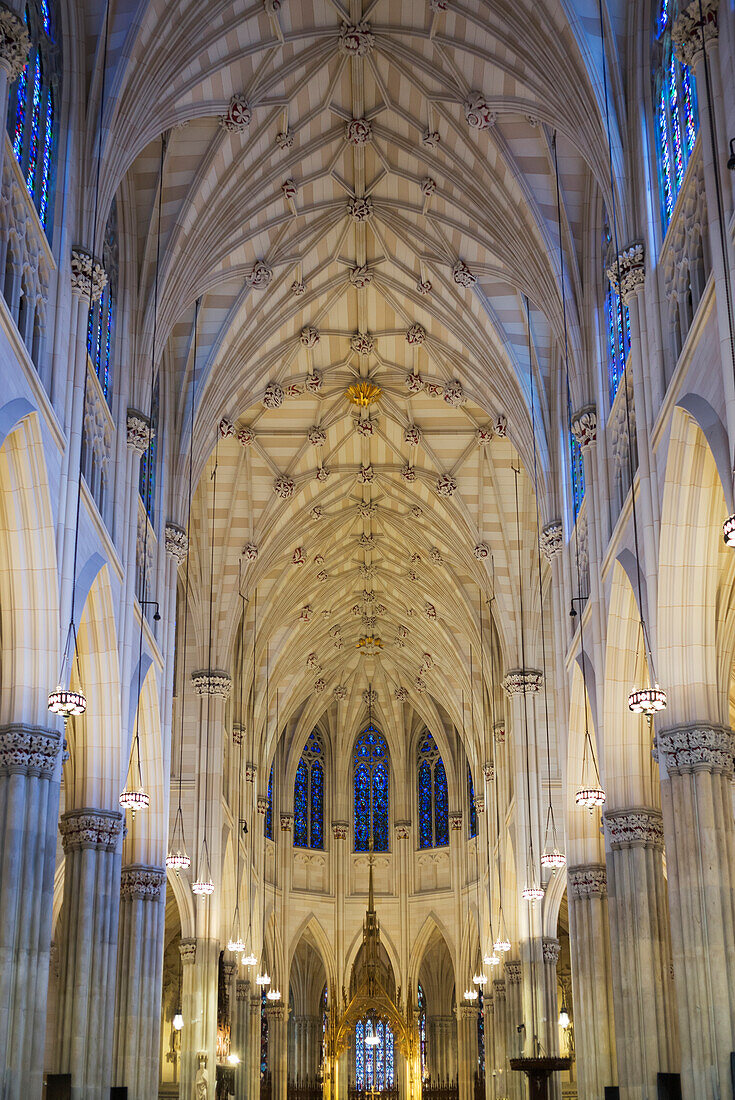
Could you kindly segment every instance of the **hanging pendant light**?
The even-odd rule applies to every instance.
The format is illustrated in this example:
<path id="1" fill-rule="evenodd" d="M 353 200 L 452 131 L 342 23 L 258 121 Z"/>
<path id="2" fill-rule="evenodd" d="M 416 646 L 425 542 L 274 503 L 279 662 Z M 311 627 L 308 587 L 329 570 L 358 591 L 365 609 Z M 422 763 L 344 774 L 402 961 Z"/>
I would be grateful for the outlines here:
<path id="1" fill-rule="evenodd" d="M 486 966 L 494 967 L 499 965 L 501 961 L 501 956 L 497 953 L 495 948 L 493 948 L 493 953 L 484 955 L 483 961 Z"/>
<path id="2" fill-rule="evenodd" d="M 551 869 L 553 875 L 558 870 L 564 868 L 567 862 L 565 854 L 560 851 L 556 848 L 542 852 L 540 861 L 543 868 Z"/>
<path id="3" fill-rule="evenodd" d="M 473 975 L 473 984 L 479 987 L 484 987 L 487 983 L 488 979 L 486 975 L 482 972 L 478 972 Z"/>
<path id="4" fill-rule="evenodd" d="M 150 803 L 150 799 L 148 794 L 141 788 L 134 789 L 126 787 L 119 795 L 119 804 L 125 810 L 130 810 L 134 820 L 137 810 L 149 808 Z"/>
<path id="5" fill-rule="evenodd" d="M 280 990 L 276 989 L 272 989 L 267 992 L 266 997 L 268 1001 L 272 1002 L 276 1002 L 281 1000 L 281 994 Z"/>
<path id="6" fill-rule="evenodd" d="M 191 860 L 187 853 L 184 839 L 183 818 L 180 800 L 173 826 L 170 846 L 166 858 L 166 867 L 178 873 L 189 868 Z"/>
<path id="7" fill-rule="evenodd" d="M 532 884 L 526 886 L 522 891 L 522 898 L 532 904 L 543 899 L 544 895 L 544 888 L 539 885 Z"/>
<path id="8" fill-rule="evenodd" d="M 605 804 L 606 796 L 605 790 L 598 786 L 592 786 L 588 787 L 582 787 L 578 789 L 575 795 L 575 802 L 577 806 L 589 809 L 590 813 L 596 808 L 598 808 Z"/>
<path id="9" fill-rule="evenodd" d="M 479 995 L 477 990 L 469 988 L 464 991 L 463 997 L 467 1001 L 473 1002 L 477 1000 Z"/>
<path id="10" fill-rule="evenodd" d="M 262 973 L 257 974 L 255 979 L 256 985 L 262 988 L 268 987 L 271 983 L 271 979 L 266 970 Z"/>
<path id="11" fill-rule="evenodd" d="M 66 689 L 59 685 L 48 695 L 48 710 L 52 713 L 62 716 L 65 721 L 72 717 L 81 715 L 85 713 L 87 706 L 86 698 L 81 691 Z"/>
<path id="12" fill-rule="evenodd" d="M 205 897 L 211 895 L 214 891 L 214 885 L 212 880 L 207 842 L 205 837 L 203 842 L 199 864 L 199 872 L 196 879 L 192 884 L 192 892 L 197 895 Z"/>
<path id="13" fill-rule="evenodd" d="M 241 961 L 242 965 L 247 967 L 256 966 L 258 961 L 257 956 L 251 952 L 248 954 L 243 954 Z"/>
<path id="14" fill-rule="evenodd" d="M 656 683 L 653 687 L 635 689 L 630 692 L 628 698 L 628 705 L 630 710 L 635 713 L 641 713 L 649 717 L 665 709 L 667 705 L 667 695 Z"/>

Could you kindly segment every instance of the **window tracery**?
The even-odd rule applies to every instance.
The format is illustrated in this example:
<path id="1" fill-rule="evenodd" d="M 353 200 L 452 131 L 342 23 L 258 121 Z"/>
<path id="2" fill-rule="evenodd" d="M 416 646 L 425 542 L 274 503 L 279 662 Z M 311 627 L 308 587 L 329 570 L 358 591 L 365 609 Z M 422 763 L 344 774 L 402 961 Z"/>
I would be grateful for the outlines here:
<path id="1" fill-rule="evenodd" d="M 372 724 L 367 727 L 356 741 L 353 758 L 354 851 L 359 852 L 369 851 L 372 831 L 373 851 L 388 852 L 389 793 L 389 760 L 387 744 L 381 733 Z"/>
<path id="2" fill-rule="evenodd" d="M 676 59 L 672 42 L 672 27 L 678 13 L 678 0 L 660 0 L 656 21 L 653 66 L 653 93 L 662 224 L 665 235 L 696 139 L 699 123 L 695 79 L 693 73 Z"/>
<path id="3" fill-rule="evenodd" d="M 308 736 L 297 770 L 294 785 L 294 847 L 324 849 L 323 831 L 324 809 L 324 747 L 321 735 L 316 729 Z"/>
<path id="4" fill-rule="evenodd" d="M 585 479 L 584 464 L 581 446 L 572 432 L 570 432 L 570 451 L 573 515 L 576 522 L 584 498 L 585 490 Z"/>
<path id="5" fill-rule="evenodd" d="M 159 380 L 161 376 L 157 375 L 154 382 L 151 409 L 151 438 L 148 446 L 141 457 L 139 483 L 139 491 L 149 519 L 153 522 L 155 505 L 156 485 L 157 449 L 160 432 L 159 415 L 160 393 Z"/>
<path id="6" fill-rule="evenodd" d="M 272 763 L 269 775 L 266 800 L 266 810 L 264 820 L 264 834 L 267 839 L 273 840 L 273 783 L 274 765 Z"/>
<path id="7" fill-rule="evenodd" d="M 445 767 L 433 736 L 426 730 L 419 742 L 417 755 L 418 781 L 419 844 L 422 849 L 445 846 L 449 843 L 448 806 L 448 794 Z"/>
<path id="8" fill-rule="evenodd" d="M 608 277 L 604 275 L 606 285 L 605 304 L 605 320 L 609 400 L 612 407 L 622 378 L 630 348 L 630 319 L 628 306 L 623 304 L 623 321 L 621 327 L 621 314 L 619 293 Z M 605 272 L 610 265 L 615 263 L 614 243 L 606 211 L 603 218 L 602 249 L 603 268 Z"/>
<path id="9" fill-rule="evenodd" d="M 10 90 L 7 124 L 14 153 L 42 225 L 48 236 L 51 228 L 50 216 L 56 154 L 56 119 L 59 83 L 59 51 L 53 40 L 53 24 L 47 0 L 27 0 L 22 16 L 28 29 L 31 44 L 26 64 Z"/>

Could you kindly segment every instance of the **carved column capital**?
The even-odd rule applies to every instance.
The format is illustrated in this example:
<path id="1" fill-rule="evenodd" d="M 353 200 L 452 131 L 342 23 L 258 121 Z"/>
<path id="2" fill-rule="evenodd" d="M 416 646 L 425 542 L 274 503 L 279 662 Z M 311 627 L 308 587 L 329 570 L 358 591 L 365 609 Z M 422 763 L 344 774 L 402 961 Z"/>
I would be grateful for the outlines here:
<path id="1" fill-rule="evenodd" d="M 611 849 L 617 850 L 635 847 L 650 847 L 662 850 L 664 842 L 663 821 L 661 812 L 647 807 L 637 807 L 626 809 L 606 811 L 603 815 L 604 825 L 611 843 Z"/>
<path id="2" fill-rule="evenodd" d="M 191 673 L 191 679 L 195 692 L 201 696 L 212 695 L 226 700 L 229 696 L 232 682 L 229 673 L 220 669 L 202 669 Z"/>
<path id="3" fill-rule="evenodd" d="M 463 1004 L 458 1006 L 457 1012 L 460 1019 L 468 1020 L 472 1020 L 476 1019 L 478 1010 L 475 1005 Z"/>
<path id="4" fill-rule="evenodd" d="M 0 6 L 0 66 L 6 71 L 9 84 L 16 80 L 25 66 L 30 48 L 30 38 L 28 30 L 23 20 L 3 2 Z"/>
<path id="5" fill-rule="evenodd" d="M 230 984 L 237 971 L 237 964 L 230 962 L 223 962 L 223 972 L 226 983 Z"/>
<path id="6" fill-rule="evenodd" d="M 127 414 L 126 426 L 128 447 L 139 457 L 145 452 L 155 433 L 151 426 L 151 421 L 146 415 L 138 410 L 129 407 Z"/>
<path id="7" fill-rule="evenodd" d="M 282 812 L 280 815 L 280 821 L 281 831 L 290 832 L 293 826 L 294 814 L 291 812 Z"/>
<path id="8" fill-rule="evenodd" d="M 242 1003 L 247 1002 L 250 996 L 250 981 L 247 979 L 239 979 L 236 983 L 236 998 L 237 1002 Z"/>
<path id="9" fill-rule="evenodd" d="M 627 305 L 636 292 L 643 289 L 645 284 L 645 250 L 642 242 L 635 242 L 622 250 L 616 259 L 607 267 L 606 274 L 613 289 L 618 290 L 618 269 L 620 273 L 620 292 L 623 302 Z"/>
<path id="10" fill-rule="evenodd" d="M 594 405 L 587 405 L 572 415 L 572 433 L 578 445 L 583 451 L 588 447 L 596 443 L 597 431 L 597 422 L 596 409 Z"/>
<path id="11" fill-rule="evenodd" d="M 179 945 L 179 950 L 181 961 L 183 965 L 192 965 L 196 962 L 197 942 L 193 937 L 189 939 L 181 939 Z"/>
<path id="12" fill-rule="evenodd" d="M 253 783 L 257 774 L 257 766 L 253 761 L 248 761 L 245 766 L 244 773 L 245 782 Z"/>
<path id="13" fill-rule="evenodd" d="M 259 795 L 257 798 L 257 811 L 261 816 L 265 816 L 268 808 L 268 799 L 266 795 Z"/>
<path id="14" fill-rule="evenodd" d="M 493 993 L 493 997 L 494 1001 L 505 1001 L 506 995 L 506 983 L 504 979 L 496 979 L 492 981 Z"/>
<path id="15" fill-rule="evenodd" d="M 54 773 L 63 742 L 62 735 L 57 731 L 17 724 L 13 724 L 0 728 L 0 775 L 19 774 L 50 779 Z"/>
<path id="16" fill-rule="evenodd" d="M 516 668 L 508 671 L 504 677 L 502 685 L 504 690 L 509 697 L 526 694 L 535 694 L 539 692 L 543 684 L 543 674 L 541 670 L 525 668 Z"/>
<path id="17" fill-rule="evenodd" d="M 551 562 L 554 557 L 561 552 L 563 545 L 563 529 L 561 520 L 554 520 L 542 529 L 540 537 L 540 548 L 546 559 Z"/>
<path id="18" fill-rule="evenodd" d="M 92 849 L 108 851 L 114 851 L 122 832 L 122 813 L 118 811 L 109 811 L 87 808 L 68 811 L 62 815 L 59 825 L 64 852 L 81 849 Z"/>
<path id="19" fill-rule="evenodd" d="M 89 300 L 91 294 L 92 303 L 98 301 L 107 283 L 107 276 L 102 266 L 92 258 L 91 254 L 85 249 L 76 247 L 72 249 L 71 258 L 71 286 L 73 295 L 79 298 Z"/>
<path id="20" fill-rule="evenodd" d="M 508 960 L 505 964 L 505 972 L 508 983 L 515 985 L 521 983 L 522 971 L 522 963 L 518 960 Z"/>
<path id="21" fill-rule="evenodd" d="M 702 0 L 701 8 L 704 22 L 700 20 L 700 0 L 694 0 L 681 11 L 672 28 L 672 40 L 678 61 L 693 70 L 703 51 L 703 35 L 707 46 L 718 39 L 718 14 L 719 0 Z"/>
<path id="22" fill-rule="evenodd" d="M 656 734 L 654 755 L 658 760 L 661 756 L 670 775 L 688 774 L 701 771 L 733 776 L 733 761 L 735 746 L 732 729 L 706 724 L 689 726 L 682 726 L 660 731 Z"/>
<path id="23" fill-rule="evenodd" d="M 165 526 L 165 547 L 166 553 L 176 561 L 178 567 L 185 561 L 188 551 L 188 539 L 187 532 L 180 526 L 172 522 L 168 522 Z"/>
<path id="24" fill-rule="evenodd" d="M 396 839 L 401 840 L 408 840 L 410 837 L 411 821 L 407 820 L 404 820 L 395 822 L 395 831 Z"/>
<path id="25" fill-rule="evenodd" d="M 166 871 L 161 868 L 141 865 L 129 865 L 122 868 L 121 874 L 120 897 L 138 900 L 159 901 L 165 889 L 166 877 Z"/>
<path id="26" fill-rule="evenodd" d="M 461 810 L 448 812 L 450 828 L 453 831 L 459 831 L 462 827 L 462 821 L 463 815 Z"/>
<path id="27" fill-rule="evenodd" d="M 495 778 L 495 769 L 493 761 L 486 761 L 483 765 L 483 773 L 484 777 L 487 782 L 493 782 Z"/>
<path id="28" fill-rule="evenodd" d="M 548 938 L 544 937 L 542 941 L 542 955 L 544 963 L 556 967 L 560 954 L 561 949 L 559 941 L 554 938 Z"/>
<path id="29" fill-rule="evenodd" d="M 346 840 L 348 833 L 348 822 L 344 821 L 332 821 L 332 832 L 335 840 Z"/>
<path id="30" fill-rule="evenodd" d="M 581 899 L 596 897 L 601 898 L 607 896 L 607 878 L 605 865 L 599 864 L 585 864 L 569 867 L 567 874 L 568 893 L 570 898 Z"/>

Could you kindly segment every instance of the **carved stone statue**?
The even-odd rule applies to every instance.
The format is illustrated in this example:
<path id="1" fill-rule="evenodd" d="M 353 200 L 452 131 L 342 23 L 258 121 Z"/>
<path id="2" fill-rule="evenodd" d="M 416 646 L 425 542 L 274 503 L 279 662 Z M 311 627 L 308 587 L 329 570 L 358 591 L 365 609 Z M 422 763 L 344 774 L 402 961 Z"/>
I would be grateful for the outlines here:
<path id="1" fill-rule="evenodd" d="M 198 1059 L 199 1064 L 194 1083 L 194 1100 L 208 1100 L 209 1086 L 208 1080 L 207 1061 L 207 1052 L 199 1052 Z"/>

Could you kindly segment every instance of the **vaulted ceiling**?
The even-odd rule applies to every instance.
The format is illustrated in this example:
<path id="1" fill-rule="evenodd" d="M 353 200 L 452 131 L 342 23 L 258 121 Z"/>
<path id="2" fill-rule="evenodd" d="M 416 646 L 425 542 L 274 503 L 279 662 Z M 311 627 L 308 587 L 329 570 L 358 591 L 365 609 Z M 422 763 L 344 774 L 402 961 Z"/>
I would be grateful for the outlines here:
<path id="1" fill-rule="evenodd" d="M 195 467 L 199 482 L 192 521 L 194 630 L 200 649 L 206 642 L 210 562 L 214 561 L 215 663 L 231 663 L 243 592 L 251 632 L 257 588 L 261 669 L 267 658 L 286 713 L 308 724 L 343 697 L 359 712 L 367 683 L 373 683 L 387 718 L 407 697 L 436 729 L 448 719 L 460 727 L 474 689 L 480 707 L 480 632 L 490 639 L 491 613 L 506 662 L 519 663 L 521 578 L 531 646 L 538 633 L 535 464 L 544 523 L 564 506 L 550 452 L 562 428 L 564 339 L 554 158 L 558 156 L 572 379 L 576 388 L 588 341 L 579 323 L 592 207 L 605 183 L 606 148 L 590 66 L 595 55 L 595 33 L 557 0 L 542 4 L 478 0 L 277 0 L 209 4 L 149 3 L 123 44 L 112 36 L 117 86 L 108 134 L 110 181 L 125 172 L 120 194 L 128 229 L 137 243 L 139 362 L 150 356 L 161 198 L 158 325 L 169 431 L 176 433 L 173 495 L 185 515 L 189 407 L 196 382 Z M 379 389 L 370 405 L 353 404 L 346 390 L 361 383 Z M 374 656 L 366 656 L 360 638 L 381 639 Z"/>

